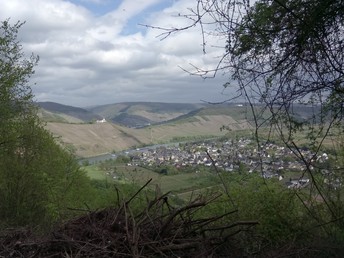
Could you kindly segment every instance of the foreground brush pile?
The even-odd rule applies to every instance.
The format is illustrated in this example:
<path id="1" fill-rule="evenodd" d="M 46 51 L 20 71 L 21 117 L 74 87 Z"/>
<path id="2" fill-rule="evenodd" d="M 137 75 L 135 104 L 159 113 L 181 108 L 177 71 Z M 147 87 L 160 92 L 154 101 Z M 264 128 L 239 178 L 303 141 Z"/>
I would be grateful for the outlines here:
<path id="1" fill-rule="evenodd" d="M 169 204 L 167 194 L 156 197 L 149 201 L 143 210 L 134 214 L 130 206 L 131 201 L 136 197 L 137 192 L 130 200 L 124 201 L 117 207 L 90 212 L 67 222 L 44 236 L 36 237 L 27 230 L 16 230 L 3 232 L 0 236 L 0 257 L 208 257 L 214 255 L 218 257 L 228 257 L 229 250 L 232 255 L 240 251 L 229 245 L 229 238 L 243 229 L 253 226 L 257 222 L 243 222 L 229 223 L 229 215 L 236 211 L 209 218 L 201 218 L 195 214 L 217 198 L 217 195 L 209 199 L 199 198 L 179 208 L 172 208 Z"/>

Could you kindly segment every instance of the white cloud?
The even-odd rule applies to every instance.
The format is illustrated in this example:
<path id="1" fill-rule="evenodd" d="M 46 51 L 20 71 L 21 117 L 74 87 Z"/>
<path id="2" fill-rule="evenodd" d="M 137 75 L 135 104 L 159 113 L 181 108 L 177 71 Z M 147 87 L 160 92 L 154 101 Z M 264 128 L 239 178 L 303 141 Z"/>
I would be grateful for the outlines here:
<path id="1" fill-rule="evenodd" d="M 197 102 L 204 98 L 218 99 L 225 78 L 220 78 L 213 80 L 203 80 L 197 77 L 190 76 L 182 71 L 179 66 L 192 69 L 189 63 L 206 68 L 213 68 L 217 61 L 215 57 L 221 54 L 222 50 L 218 48 L 210 48 L 207 55 L 202 55 L 202 38 L 198 28 L 192 28 L 188 31 L 173 35 L 161 41 L 157 36 L 161 31 L 149 29 L 134 32 L 125 36 L 122 31 L 129 21 L 144 12 L 154 10 L 155 3 L 161 5 L 167 2 L 175 4 L 156 11 L 140 22 L 160 26 L 185 26 L 188 21 L 174 16 L 194 4 L 193 0 L 170 1 L 162 0 L 125 0 L 114 10 L 110 10 L 103 16 L 97 16 L 83 6 L 60 0 L 0 0 L 0 17 L 11 17 L 10 21 L 14 23 L 18 20 L 26 21 L 20 32 L 20 38 L 26 52 L 38 54 L 41 58 L 32 81 L 37 83 L 33 88 L 37 101 L 54 101 L 71 105 L 82 106 L 129 101 Z M 83 0 L 106 5 L 107 0 Z M 209 45 L 224 44 L 210 39 Z"/>

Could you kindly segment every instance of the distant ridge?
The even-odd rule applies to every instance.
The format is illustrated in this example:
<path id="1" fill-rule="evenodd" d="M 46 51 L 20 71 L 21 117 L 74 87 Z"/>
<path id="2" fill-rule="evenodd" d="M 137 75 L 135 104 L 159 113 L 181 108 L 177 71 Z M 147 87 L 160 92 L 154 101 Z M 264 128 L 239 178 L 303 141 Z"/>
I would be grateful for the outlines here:
<path id="1" fill-rule="evenodd" d="M 229 132 L 239 130 L 251 130 L 253 115 L 249 105 L 237 103 L 228 103 L 212 105 L 208 104 L 151 103 L 147 102 L 133 102 L 105 105 L 86 109 L 73 107 L 51 102 L 40 102 L 40 111 L 47 124 L 47 128 L 63 142 L 68 147 L 73 146 L 76 155 L 80 157 L 87 157 L 143 146 L 179 141 L 222 136 Z M 304 121 L 311 118 L 316 109 L 299 105 L 295 105 L 291 112 L 295 118 Z M 105 118 L 107 122 L 103 123 L 94 123 L 101 118 Z M 257 112 L 261 109 L 262 105 L 256 105 Z M 261 119 L 265 119 L 270 113 L 265 114 Z M 86 122 L 91 120 L 92 123 Z"/>
<path id="2" fill-rule="evenodd" d="M 120 103 L 104 105 L 88 108 L 88 110 L 101 116 L 114 123 L 133 128 L 141 128 L 150 125 L 155 125 L 164 123 L 178 118 L 186 115 L 207 105 L 205 104 L 171 103 L 152 102 L 124 102 Z"/>
<path id="3" fill-rule="evenodd" d="M 207 117 L 217 115 L 222 115 L 229 116 L 237 120 L 253 120 L 251 109 L 247 105 L 238 103 L 211 104 L 205 103 L 173 103 L 151 102 L 127 102 L 103 105 L 85 108 L 75 107 L 52 102 L 36 102 L 40 109 L 40 113 L 43 120 L 49 122 L 72 123 L 89 123 L 104 118 L 109 122 L 131 128 L 142 128 L 147 126 L 168 124 L 169 123 L 184 122 L 199 119 L 194 117 Z M 300 121 L 304 121 L 311 118 L 313 114 L 317 112 L 317 108 L 303 105 L 294 105 L 291 111 L 293 116 Z"/>
<path id="4" fill-rule="evenodd" d="M 54 118 L 61 121 L 66 120 L 67 123 L 68 121 L 67 117 L 61 116 L 63 117 L 58 117 L 58 115 L 67 115 L 67 116 L 81 120 L 83 122 L 89 122 L 97 120 L 102 118 L 101 116 L 90 111 L 82 108 L 65 105 L 53 102 L 36 102 L 37 106 L 44 110 L 53 113 L 48 117 L 53 120 Z M 48 115 L 47 113 L 43 113 L 43 120 L 44 118 L 44 114 L 46 118 Z M 55 116 L 51 115 L 55 114 Z"/>

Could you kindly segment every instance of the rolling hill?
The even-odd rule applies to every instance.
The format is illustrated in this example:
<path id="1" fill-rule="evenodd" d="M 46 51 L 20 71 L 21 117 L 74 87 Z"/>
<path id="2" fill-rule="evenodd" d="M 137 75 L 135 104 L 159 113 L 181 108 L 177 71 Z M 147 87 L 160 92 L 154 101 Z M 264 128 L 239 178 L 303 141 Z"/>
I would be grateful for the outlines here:
<path id="1" fill-rule="evenodd" d="M 58 104 L 56 105 L 50 103 L 47 105 L 41 105 L 42 108 L 41 113 L 55 119 L 47 120 L 47 127 L 54 135 L 58 136 L 62 143 L 73 148 L 77 156 L 84 157 L 97 155 L 114 151 L 120 151 L 130 148 L 181 140 L 203 138 L 218 136 L 224 135 L 227 131 L 222 131 L 221 126 L 227 126 L 233 130 L 245 129 L 250 127 L 243 117 L 239 117 L 236 109 L 234 111 L 237 117 L 235 120 L 227 109 L 235 108 L 239 108 L 235 105 L 217 106 L 211 106 L 204 104 L 183 104 L 161 103 L 123 103 L 90 108 L 86 110 Z M 104 117 L 109 121 L 105 123 L 89 123 L 83 122 L 90 118 L 94 119 Z M 108 119 L 112 117 L 116 119 Z"/>
<path id="2" fill-rule="evenodd" d="M 136 128 L 140 128 L 145 126 L 167 122 L 189 113 L 198 109 L 205 106 L 205 104 L 196 104 L 174 103 L 145 102 L 144 102 L 128 102 L 124 103 L 121 103 L 106 105 L 99 106 L 87 109 L 91 112 L 99 115 L 114 123 L 129 127 Z"/>
<path id="3" fill-rule="evenodd" d="M 196 116 L 183 120 L 177 122 L 151 126 L 142 128 L 131 128 L 125 127 L 111 123 L 81 124 L 55 123 L 47 123 L 47 129 L 51 131 L 54 135 L 58 136 L 62 143 L 68 146 L 72 146 L 77 156 L 86 157 L 117 151 L 149 145 L 178 141 L 188 140 L 202 138 L 207 138 L 224 135 L 228 132 L 221 130 L 222 125 L 227 125 L 234 130 L 245 129 L 250 127 L 247 122 L 239 122 L 228 116 L 218 115 L 204 117 Z"/>
<path id="4" fill-rule="evenodd" d="M 86 157 L 148 145 L 204 138 L 224 135 L 230 131 L 251 129 L 252 114 L 247 106 L 235 104 L 209 105 L 205 104 L 183 104 L 161 103 L 141 103 L 122 103 L 95 107 L 84 109 L 50 103 L 41 105 L 41 114 L 43 114 L 43 118 L 49 118 L 47 127 L 52 133 L 60 138 L 61 142 L 67 146 L 72 146 L 77 156 Z M 302 112 L 296 116 L 303 119 L 308 116 L 311 109 L 299 108 L 296 110 Z M 103 117 L 108 121 L 104 123 L 90 123 L 90 118 L 94 121 Z M 220 130 L 224 126 L 228 130 Z"/>
<path id="5" fill-rule="evenodd" d="M 189 120 L 196 116 L 205 117 L 217 115 L 230 116 L 237 120 L 245 120 L 253 118 L 247 107 L 241 106 L 237 104 L 230 104 L 212 105 L 204 103 L 189 104 L 181 103 L 168 103 L 146 102 L 129 102 L 98 106 L 89 108 L 81 108 L 69 106 L 51 102 L 38 102 L 37 104 L 40 108 L 40 115 L 44 121 L 48 122 L 69 123 L 91 123 L 104 118 L 109 122 L 126 127 L 133 128 L 141 128 L 154 125 L 159 125 L 175 123 L 181 123 Z"/>
<path id="6" fill-rule="evenodd" d="M 49 122 L 82 123 L 88 123 L 102 118 L 101 116 L 92 112 L 82 108 L 64 105 L 58 103 L 52 102 L 38 102 L 36 103 L 39 108 L 39 114 L 41 118 L 45 121 Z"/>
<path id="7" fill-rule="evenodd" d="M 136 128 L 140 128 L 145 126 L 167 122 L 173 119 L 177 119 L 197 110 L 205 106 L 205 104 L 164 103 L 148 102 L 131 102 L 97 106 L 96 107 L 82 108 L 64 105 L 52 102 L 38 102 L 36 103 L 39 108 L 39 114 L 42 119 L 47 122 L 70 123 L 87 123 L 94 122 L 103 118 L 113 123 L 128 127 Z"/>

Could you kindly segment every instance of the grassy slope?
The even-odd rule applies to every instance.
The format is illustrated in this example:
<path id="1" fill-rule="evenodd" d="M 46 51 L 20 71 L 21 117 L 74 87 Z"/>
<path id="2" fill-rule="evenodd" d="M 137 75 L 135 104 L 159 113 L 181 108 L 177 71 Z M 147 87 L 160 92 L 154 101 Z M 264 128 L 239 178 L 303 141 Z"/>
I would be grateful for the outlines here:
<path id="1" fill-rule="evenodd" d="M 44 121 L 49 122 L 70 123 L 84 123 L 84 121 L 76 117 L 61 113 L 60 114 L 52 112 L 42 109 L 40 109 L 38 113 L 39 117 Z"/>
<path id="2" fill-rule="evenodd" d="M 82 157 L 93 156 L 104 153 L 115 151 L 119 151 L 144 144 L 154 144 L 171 141 L 175 137 L 215 136 L 223 135 L 227 132 L 219 129 L 224 125 L 230 126 L 233 130 L 242 129 L 246 129 L 249 125 L 246 123 L 239 123 L 228 115 L 212 115 L 210 116 L 196 116 L 185 120 L 177 121 L 173 123 L 154 126 L 138 129 L 123 127 L 109 123 L 97 124 L 77 124 L 55 123 L 48 123 L 47 128 L 55 135 L 60 136 L 63 143 L 71 144 L 75 147 L 77 155 Z"/>
<path id="3" fill-rule="evenodd" d="M 152 181 L 149 185 L 150 188 L 154 190 L 157 186 L 164 193 L 171 191 L 172 192 L 181 196 L 187 199 L 193 192 L 195 193 L 201 190 L 201 189 L 210 188 L 216 184 L 216 180 L 214 180 L 215 175 L 209 172 L 195 173 L 184 173 L 173 175 L 162 175 L 151 170 L 140 167 L 121 165 L 116 165 L 116 179 L 111 178 L 111 176 L 106 174 L 106 172 L 101 170 L 95 165 L 83 167 L 87 173 L 90 178 L 95 179 L 102 180 L 107 179 L 115 182 L 122 183 L 131 183 L 133 182 L 139 185 L 145 184 L 148 180 L 152 179 Z"/>
<path id="4" fill-rule="evenodd" d="M 161 120 L 170 119 L 184 112 L 183 116 L 169 122 L 138 129 L 125 127 L 110 123 L 96 124 L 69 124 L 64 121 L 72 122 L 65 115 L 60 123 L 49 122 L 46 127 L 55 135 L 60 137 L 63 143 L 74 146 L 77 155 L 83 157 L 93 156 L 114 151 L 119 151 L 144 145 L 148 145 L 171 142 L 171 140 L 204 137 L 220 136 L 225 134 L 229 131 L 223 130 L 221 132 L 221 127 L 225 126 L 232 130 L 242 130 L 250 128 L 250 126 L 246 119 L 250 119 L 249 110 L 245 107 L 240 107 L 236 105 L 218 105 L 202 106 L 195 104 L 133 103 L 123 103 L 98 107 L 91 111 L 102 111 L 104 116 L 114 112 L 121 112 L 136 113 L 157 120 Z M 193 108 L 192 112 L 184 113 Z"/>
<path id="5" fill-rule="evenodd" d="M 55 135 L 60 137 L 61 141 L 66 144 L 75 146 L 76 154 L 83 157 L 92 156 L 99 154 L 126 149 L 136 145 L 142 144 L 133 135 L 128 128 L 124 128 L 109 123 L 97 124 L 76 124 L 54 123 L 47 123 L 47 129 L 49 130 Z"/>

